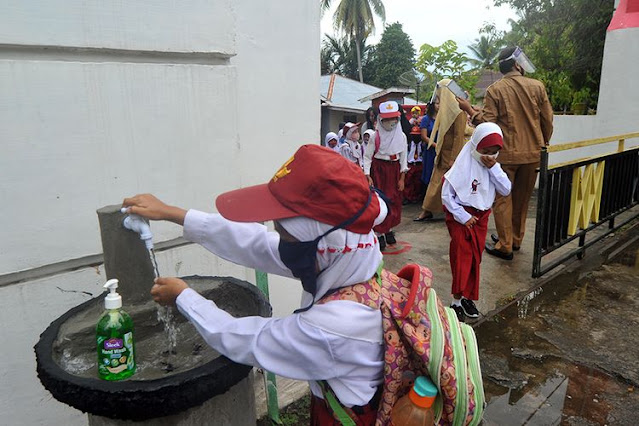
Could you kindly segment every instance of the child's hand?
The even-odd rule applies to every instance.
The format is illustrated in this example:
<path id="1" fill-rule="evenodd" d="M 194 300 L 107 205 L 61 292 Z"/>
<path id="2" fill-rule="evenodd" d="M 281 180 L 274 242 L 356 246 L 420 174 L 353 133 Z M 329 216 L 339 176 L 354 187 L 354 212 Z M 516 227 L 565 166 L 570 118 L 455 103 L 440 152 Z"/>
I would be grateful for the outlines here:
<path id="1" fill-rule="evenodd" d="M 180 208 L 167 205 L 151 194 L 138 194 L 136 196 L 124 199 L 122 206 L 128 209 L 128 213 L 136 214 L 145 218 L 153 220 L 169 220 L 182 225 L 187 211 Z"/>
<path id="2" fill-rule="evenodd" d="M 472 216 L 465 224 L 466 227 L 470 229 L 471 228 L 477 223 L 478 218 L 474 216 Z"/>
<path id="3" fill-rule="evenodd" d="M 497 162 L 495 158 L 491 156 L 486 155 L 482 155 L 480 158 L 481 161 L 484 166 L 488 168 L 492 168 L 496 163 Z"/>
<path id="4" fill-rule="evenodd" d="M 178 278 L 168 277 L 159 277 L 154 280 L 154 284 L 150 292 L 155 302 L 161 305 L 175 305 L 175 302 L 180 293 L 189 286 L 182 280 Z"/>
<path id="5" fill-rule="evenodd" d="M 402 192 L 404 189 L 405 185 L 404 174 L 402 174 L 398 182 L 398 183 L 397 187 L 399 192 Z"/>
<path id="6" fill-rule="evenodd" d="M 372 179 L 370 175 L 368 175 L 366 176 L 368 180 L 369 186 L 374 186 L 373 180 Z"/>

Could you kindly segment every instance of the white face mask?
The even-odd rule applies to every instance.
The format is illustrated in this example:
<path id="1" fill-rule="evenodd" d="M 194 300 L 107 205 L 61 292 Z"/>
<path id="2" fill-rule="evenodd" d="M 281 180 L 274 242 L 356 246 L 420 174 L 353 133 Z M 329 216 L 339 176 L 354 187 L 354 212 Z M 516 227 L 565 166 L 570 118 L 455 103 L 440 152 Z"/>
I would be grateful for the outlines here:
<path id="1" fill-rule="evenodd" d="M 482 154 L 476 150 L 472 150 L 471 152 L 471 156 L 478 162 L 483 165 L 483 163 L 481 163 L 481 157 L 485 154 Z M 494 159 L 497 159 L 499 152 L 496 153 L 492 155 L 485 155 Z"/>
<path id="2" fill-rule="evenodd" d="M 383 121 L 381 123 L 383 128 L 387 131 L 392 131 L 397 127 L 398 121 L 395 120 L 390 122 L 386 121 L 387 122 Z"/>

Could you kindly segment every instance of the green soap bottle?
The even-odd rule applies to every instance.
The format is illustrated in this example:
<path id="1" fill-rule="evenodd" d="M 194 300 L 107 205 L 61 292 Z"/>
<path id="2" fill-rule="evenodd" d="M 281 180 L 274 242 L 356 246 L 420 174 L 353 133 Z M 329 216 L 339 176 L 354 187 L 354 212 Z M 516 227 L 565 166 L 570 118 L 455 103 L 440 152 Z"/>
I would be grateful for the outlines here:
<path id="1" fill-rule="evenodd" d="M 112 381 L 124 379 L 134 374 L 136 370 L 133 333 L 133 322 L 130 316 L 122 309 L 122 298 L 116 291 L 118 284 L 118 279 L 111 279 L 103 286 L 110 291 L 105 298 L 105 307 L 106 311 L 100 319 L 96 328 L 98 368 L 98 374 L 101 379 Z"/>

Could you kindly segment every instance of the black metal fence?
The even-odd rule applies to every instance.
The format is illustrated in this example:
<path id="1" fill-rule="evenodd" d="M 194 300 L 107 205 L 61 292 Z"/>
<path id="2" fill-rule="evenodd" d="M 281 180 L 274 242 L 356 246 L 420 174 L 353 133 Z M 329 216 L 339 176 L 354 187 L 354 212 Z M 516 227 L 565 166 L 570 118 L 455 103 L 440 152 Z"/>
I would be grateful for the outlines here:
<path id="1" fill-rule="evenodd" d="M 543 149 L 541 154 L 538 199 L 532 277 L 539 277 L 574 256 L 582 258 L 587 248 L 612 232 L 639 217 L 639 212 L 624 218 L 623 222 L 615 221 L 616 216 L 639 204 L 639 147 L 623 150 L 625 138 L 638 137 L 639 133 L 627 135 L 566 145 L 558 145 Z M 619 141 L 619 152 L 555 165 L 548 167 L 549 153 L 567 149 L 593 145 L 612 141 Z M 543 257 L 576 239 L 580 240 L 578 246 L 547 262 L 542 265 Z M 609 227 L 603 232 L 590 232 L 607 223 Z"/>

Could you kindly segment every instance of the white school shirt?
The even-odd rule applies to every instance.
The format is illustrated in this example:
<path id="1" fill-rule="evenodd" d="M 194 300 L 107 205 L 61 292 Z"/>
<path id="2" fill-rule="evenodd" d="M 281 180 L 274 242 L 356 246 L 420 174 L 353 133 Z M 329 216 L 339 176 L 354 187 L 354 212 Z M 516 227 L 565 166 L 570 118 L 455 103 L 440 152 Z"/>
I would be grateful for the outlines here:
<path id="1" fill-rule="evenodd" d="M 442 203 L 453 216 L 458 223 L 465 224 L 473 216 L 465 210 L 463 206 L 474 207 L 470 204 L 463 203 L 457 196 L 453 187 L 445 178 L 444 180 L 442 190 Z M 508 177 L 502 169 L 499 163 L 497 163 L 489 169 L 491 182 L 495 185 L 495 189 L 500 195 L 505 196 L 509 194 L 511 189 L 511 183 Z"/>
<path id="2" fill-rule="evenodd" d="M 312 394 L 321 397 L 321 391 L 314 380 L 326 380 L 341 403 L 349 407 L 368 404 L 383 380 L 383 337 L 381 312 L 356 302 L 339 300 L 311 307 L 308 311 L 279 318 L 246 317 L 235 318 L 217 307 L 214 302 L 203 297 L 191 289 L 186 289 L 176 298 L 177 307 L 195 326 L 204 339 L 212 348 L 236 362 L 261 368 L 279 375 L 298 380 L 309 380 Z M 187 240 L 198 243 L 216 255 L 232 262 L 274 274 L 291 277 L 291 272 L 281 261 L 278 250 L 279 236 L 276 232 L 268 232 L 266 226 L 255 223 L 239 223 L 226 220 L 218 214 L 209 214 L 189 209 L 184 222 L 184 236 Z"/>
<path id="3" fill-rule="evenodd" d="M 390 155 L 381 154 L 379 151 L 375 154 L 375 140 L 373 135 L 369 141 L 368 145 L 365 148 L 363 163 L 363 168 L 365 175 L 369 176 L 373 157 L 386 161 L 391 161 Z M 402 133 L 404 140 L 405 144 L 405 148 L 401 152 L 397 153 L 398 159 L 400 167 L 400 172 L 404 173 L 408 171 L 407 156 L 408 147 L 406 141 L 406 136 Z"/>

